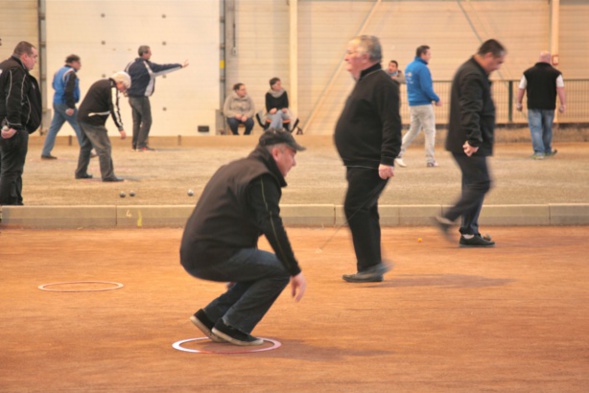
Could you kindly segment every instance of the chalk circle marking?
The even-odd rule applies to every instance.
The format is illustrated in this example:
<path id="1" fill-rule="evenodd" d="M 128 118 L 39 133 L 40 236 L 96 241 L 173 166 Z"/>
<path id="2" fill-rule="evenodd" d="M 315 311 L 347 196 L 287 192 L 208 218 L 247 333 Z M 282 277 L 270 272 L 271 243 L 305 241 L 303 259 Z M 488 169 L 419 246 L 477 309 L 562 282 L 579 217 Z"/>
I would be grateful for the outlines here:
<path id="1" fill-rule="evenodd" d="M 273 350 L 278 348 L 282 345 L 279 341 L 272 339 L 259 337 L 266 342 L 272 343 L 272 346 L 262 348 L 250 347 L 251 349 L 246 350 L 230 351 L 214 351 L 194 349 L 186 348 L 181 345 L 185 344 L 185 343 L 197 341 L 210 340 L 208 337 L 201 337 L 197 338 L 193 338 L 182 340 L 176 342 L 172 345 L 174 349 L 185 352 L 193 353 L 212 354 L 224 354 L 228 355 L 239 354 L 262 352 Z"/>
<path id="2" fill-rule="evenodd" d="M 59 282 L 43 284 L 38 287 L 41 290 L 55 292 L 90 292 L 107 291 L 119 289 L 124 286 L 122 283 L 106 281 L 73 281 L 69 282 Z M 52 287 L 70 285 L 86 285 L 89 284 L 102 284 L 109 285 L 112 287 L 102 288 L 94 288 L 70 289 L 50 288 Z"/>

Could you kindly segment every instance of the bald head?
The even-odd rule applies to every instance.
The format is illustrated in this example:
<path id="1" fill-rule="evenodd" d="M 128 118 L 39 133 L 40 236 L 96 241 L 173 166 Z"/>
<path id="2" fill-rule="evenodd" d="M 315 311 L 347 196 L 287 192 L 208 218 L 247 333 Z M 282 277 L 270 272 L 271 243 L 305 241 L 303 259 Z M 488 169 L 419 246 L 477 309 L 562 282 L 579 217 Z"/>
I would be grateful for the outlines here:
<path id="1" fill-rule="evenodd" d="M 542 53 L 541 51 L 539 58 L 539 62 L 549 63 L 550 65 L 551 61 L 551 53 L 547 51 L 543 51 Z"/>

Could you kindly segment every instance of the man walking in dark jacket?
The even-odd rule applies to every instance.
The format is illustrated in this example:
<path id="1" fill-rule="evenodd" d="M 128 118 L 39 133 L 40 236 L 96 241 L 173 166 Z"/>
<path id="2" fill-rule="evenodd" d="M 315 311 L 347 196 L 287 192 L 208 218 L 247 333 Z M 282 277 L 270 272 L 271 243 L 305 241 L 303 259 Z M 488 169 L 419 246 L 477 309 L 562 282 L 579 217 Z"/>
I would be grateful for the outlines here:
<path id="1" fill-rule="evenodd" d="M 394 160 L 398 156 L 401 145 L 401 120 L 399 110 L 399 84 L 392 80 L 381 67 L 382 51 L 378 37 L 363 35 L 350 41 L 345 59 L 348 70 L 357 82 L 349 97 L 336 125 L 334 139 L 339 154 L 346 168 L 348 187 L 344 203 L 345 216 L 351 232 L 356 256 L 357 273 L 344 275 L 343 279 L 348 282 L 378 282 L 383 280 L 383 276 L 390 268 L 382 262 L 381 249 L 381 235 L 378 208 L 378 200 L 389 179 L 394 176 Z"/>
<path id="2" fill-rule="evenodd" d="M 140 152 L 151 151 L 155 150 L 148 145 L 148 139 L 152 122 L 151 106 L 149 98 L 153 93 L 155 89 L 155 77 L 178 70 L 188 66 L 188 60 L 181 64 L 177 63 L 171 64 L 157 64 L 150 61 L 152 54 L 150 47 L 146 45 L 141 45 L 138 50 L 139 57 L 132 62 L 128 64 L 125 70 L 131 77 L 132 86 L 127 93 L 132 110 L 133 124 L 132 149 Z"/>
<path id="3" fill-rule="evenodd" d="M 246 158 L 238 160 L 221 167 L 210 179 L 185 227 L 180 250 L 181 263 L 188 273 L 198 278 L 212 281 L 231 282 L 228 291 L 194 314 L 190 319 L 201 331 L 214 341 L 246 346 L 263 344 L 263 340 L 255 337 L 250 334 L 290 281 L 293 295 L 297 301 L 302 298 L 306 287 L 306 282 L 293 252 L 280 216 L 279 202 L 281 197 L 281 188 L 286 187 L 285 177 L 292 167 L 296 165 L 295 152 L 304 150 L 287 131 L 270 129 L 260 137 L 258 147 Z M 258 237 L 265 236 L 276 254 L 257 249 Z"/>
<path id="4" fill-rule="evenodd" d="M 462 194 L 458 201 L 441 217 L 437 217 L 435 223 L 448 238 L 450 228 L 458 217 L 462 216 L 462 224 L 460 228 L 460 246 L 481 247 L 494 246 L 494 242 L 488 238 L 484 238 L 479 231 L 478 220 L 486 193 L 491 189 L 491 181 L 486 157 L 493 155 L 495 116 L 495 107 L 492 97 L 489 76 L 493 71 L 498 70 L 504 61 L 506 50 L 498 41 L 491 39 L 483 43 L 476 54 L 459 68 L 455 75 L 452 83 L 450 113 L 446 150 L 450 151 L 462 172 Z"/>
<path id="5" fill-rule="evenodd" d="M 0 142 L 0 205 L 23 205 L 22 190 L 22 178 L 28 147 L 29 134 L 34 132 L 40 126 L 42 113 L 40 90 L 36 79 L 28 72 L 34 68 L 38 58 L 38 51 L 32 44 L 22 41 L 16 46 L 12 56 L 0 64 L 0 125 L 1 129 Z"/>

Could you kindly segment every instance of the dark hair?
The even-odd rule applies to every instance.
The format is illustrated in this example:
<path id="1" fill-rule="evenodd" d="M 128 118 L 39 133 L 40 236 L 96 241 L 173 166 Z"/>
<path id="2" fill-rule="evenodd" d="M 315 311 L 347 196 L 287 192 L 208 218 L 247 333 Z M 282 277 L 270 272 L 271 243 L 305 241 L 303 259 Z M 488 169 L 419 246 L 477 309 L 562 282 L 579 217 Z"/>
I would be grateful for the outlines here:
<path id="1" fill-rule="evenodd" d="M 16 46 L 14 50 L 13 54 L 18 57 L 24 54 L 31 55 L 32 55 L 32 49 L 36 47 L 30 43 L 25 41 L 20 41 Z"/>
<path id="2" fill-rule="evenodd" d="M 398 62 L 396 60 L 392 60 L 388 63 L 391 64 L 389 63 L 394 63 L 397 67 L 398 69 Z"/>
<path id="3" fill-rule="evenodd" d="M 73 62 L 78 62 L 80 61 L 80 57 L 74 54 L 70 54 L 72 55 L 67 56 L 65 62 L 67 64 L 69 64 Z"/>
<path id="4" fill-rule="evenodd" d="M 236 91 L 240 89 L 242 85 L 243 86 L 244 84 L 242 83 L 237 83 L 233 85 L 233 90 Z"/>
<path id="5" fill-rule="evenodd" d="M 278 77 L 274 77 L 272 78 L 271 78 L 269 82 L 270 86 L 272 86 L 276 83 L 280 81 L 281 81 Z"/>
<path id="6" fill-rule="evenodd" d="M 499 57 L 505 54 L 506 50 L 504 46 L 498 41 L 494 39 L 489 39 L 482 44 L 478 50 L 477 54 L 483 56 L 488 53 L 491 53 L 495 57 Z"/>
<path id="7" fill-rule="evenodd" d="M 430 47 L 426 45 L 422 45 L 418 47 L 417 46 L 416 53 L 416 57 L 421 57 L 421 55 L 425 54 L 430 48 Z"/>
<path id="8" fill-rule="evenodd" d="M 139 56 L 141 56 L 146 53 L 150 50 L 150 47 L 147 45 L 142 45 L 138 48 L 138 52 Z"/>

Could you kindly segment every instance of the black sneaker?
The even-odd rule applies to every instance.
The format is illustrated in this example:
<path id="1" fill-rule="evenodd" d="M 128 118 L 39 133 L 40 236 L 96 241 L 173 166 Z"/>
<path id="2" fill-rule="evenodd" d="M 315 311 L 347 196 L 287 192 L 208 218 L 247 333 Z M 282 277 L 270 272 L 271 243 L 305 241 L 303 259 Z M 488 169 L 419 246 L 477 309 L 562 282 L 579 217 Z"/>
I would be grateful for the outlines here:
<path id="1" fill-rule="evenodd" d="M 75 176 L 76 179 L 92 179 L 93 177 L 93 175 L 91 174 L 85 173 L 87 174 L 79 175 Z"/>
<path id="2" fill-rule="evenodd" d="M 255 337 L 249 334 L 243 332 L 224 323 L 222 319 L 219 319 L 215 324 L 212 330 L 212 333 L 231 344 L 242 346 L 249 346 L 262 345 L 264 342 L 264 340 Z"/>
<path id="3" fill-rule="evenodd" d="M 206 314 L 204 310 L 200 309 L 190 318 L 191 322 L 208 337 L 214 342 L 224 342 L 224 340 L 219 337 L 212 332 L 212 330 L 215 324 Z"/>
<path id="4" fill-rule="evenodd" d="M 391 269 L 391 265 L 387 264 L 381 263 L 363 271 L 353 274 L 346 274 L 342 276 L 343 280 L 349 282 L 355 283 L 374 282 L 383 282 L 383 275 Z"/>
<path id="5" fill-rule="evenodd" d="M 491 240 L 489 236 L 488 240 L 480 235 L 475 235 L 475 236 L 469 239 L 468 239 L 463 236 L 461 236 L 459 243 L 460 247 L 491 247 L 495 246 L 495 242 Z"/>
<path id="6" fill-rule="evenodd" d="M 43 160 L 55 160 L 58 158 L 54 156 L 53 157 L 50 153 L 49 155 L 42 155 L 41 158 Z"/>

